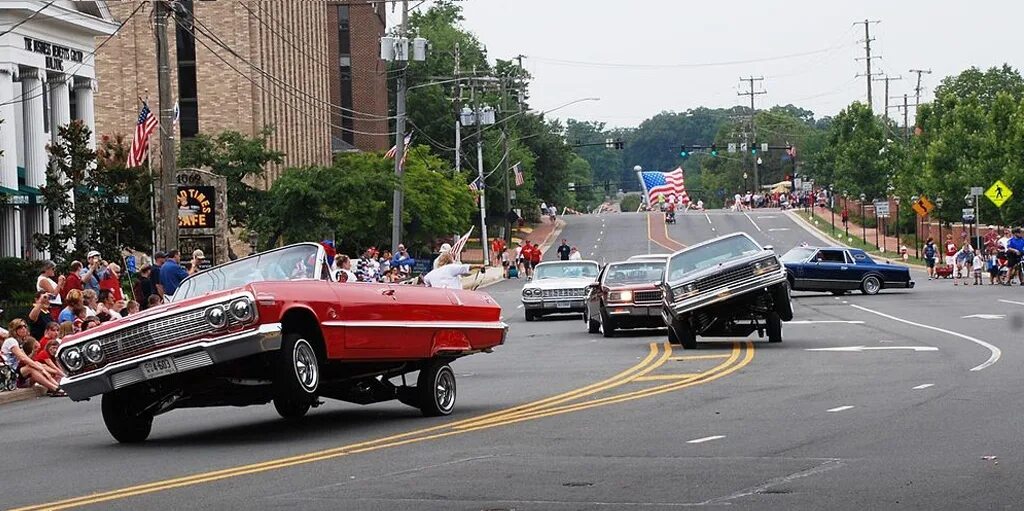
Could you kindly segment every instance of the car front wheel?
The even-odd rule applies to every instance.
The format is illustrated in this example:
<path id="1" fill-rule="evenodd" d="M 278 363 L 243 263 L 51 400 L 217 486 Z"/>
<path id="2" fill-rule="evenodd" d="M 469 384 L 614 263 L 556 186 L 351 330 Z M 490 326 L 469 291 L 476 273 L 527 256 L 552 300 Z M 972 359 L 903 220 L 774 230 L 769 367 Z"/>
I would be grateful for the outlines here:
<path id="1" fill-rule="evenodd" d="M 133 406 L 130 400 L 126 398 L 126 394 L 117 392 L 110 392 L 102 396 L 101 407 L 104 422 L 109 432 L 120 443 L 137 443 L 145 441 L 148 437 L 152 429 L 153 415 L 149 413 L 139 411 L 137 406 Z"/>
<path id="2" fill-rule="evenodd" d="M 774 310 L 780 316 L 783 321 L 792 321 L 794 314 L 791 296 L 790 287 L 786 282 L 773 287 L 771 291 Z"/>
<path id="3" fill-rule="evenodd" d="M 766 331 L 769 343 L 777 343 L 782 342 L 782 320 L 780 316 L 777 312 L 770 312 L 766 318 Z"/>
<path id="4" fill-rule="evenodd" d="M 588 327 L 588 333 L 593 334 L 599 333 L 601 328 L 601 324 L 598 320 L 594 319 L 588 306 L 587 312 L 585 314 L 584 318 L 587 323 Z"/>
<path id="5" fill-rule="evenodd" d="M 424 416 L 433 417 L 450 415 L 454 409 L 457 389 L 455 375 L 450 366 L 442 361 L 432 361 L 421 370 L 418 378 L 416 391 L 418 395 L 419 407 Z"/>
<path id="6" fill-rule="evenodd" d="M 881 283 L 878 277 L 871 274 L 862 281 L 861 290 L 863 294 L 868 295 L 874 295 L 878 293 L 881 288 Z"/>
<path id="7" fill-rule="evenodd" d="M 303 416 L 314 402 L 319 383 L 320 371 L 316 351 L 310 342 L 297 334 L 289 334 L 284 337 L 279 355 L 277 373 L 275 384 L 274 405 L 279 414 L 285 418 L 298 418 Z"/>
<path id="8" fill-rule="evenodd" d="M 675 337 L 680 345 L 685 349 L 697 349 L 697 344 L 696 335 L 692 327 L 688 322 L 676 320 L 669 326 L 670 334 L 670 340 L 673 332 Z"/>

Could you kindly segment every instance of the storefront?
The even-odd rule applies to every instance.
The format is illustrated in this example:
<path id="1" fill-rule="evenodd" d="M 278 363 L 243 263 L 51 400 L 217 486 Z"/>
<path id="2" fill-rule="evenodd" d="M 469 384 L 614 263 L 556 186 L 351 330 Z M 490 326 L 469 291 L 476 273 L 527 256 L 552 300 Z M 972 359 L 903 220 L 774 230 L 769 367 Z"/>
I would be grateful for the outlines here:
<path id="1" fill-rule="evenodd" d="M 95 44 L 116 31 L 118 26 L 112 19 L 104 1 L 80 1 L 5 0 L 0 3 L 0 61 L 0 163 L 0 193 L 6 195 L 6 204 L 0 205 L 0 257 L 44 258 L 49 255 L 35 250 L 32 241 L 33 233 L 51 233 L 55 221 L 45 207 L 38 190 L 45 184 L 47 159 L 46 146 L 57 137 L 57 126 L 66 125 L 73 119 L 81 120 L 95 132 L 94 94 L 97 88 L 93 63 Z"/>

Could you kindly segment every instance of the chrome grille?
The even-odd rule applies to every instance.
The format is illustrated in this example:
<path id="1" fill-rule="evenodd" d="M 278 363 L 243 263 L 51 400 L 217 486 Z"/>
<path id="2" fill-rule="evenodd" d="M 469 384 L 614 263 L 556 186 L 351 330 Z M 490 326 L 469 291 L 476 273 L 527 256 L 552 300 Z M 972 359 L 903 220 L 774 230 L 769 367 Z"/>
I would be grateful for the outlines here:
<path id="1" fill-rule="evenodd" d="M 581 297 L 586 296 L 586 288 L 578 288 L 576 289 L 553 289 L 543 290 L 543 297 L 552 297 L 556 298 L 561 297 Z"/>
<path id="2" fill-rule="evenodd" d="M 214 331 L 205 318 L 205 308 L 198 309 L 146 322 L 139 325 L 133 325 L 124 329 L 99 337 L 103 349 L 104 359 L 107 363 L 117 362 L 144 352 L 176 342 L 194 338 Z"/>
<path id="3" fill-rule="evenodd" d="M 744 280 L 754 276 L 754 270 L 753 263 L 731 269 L 724 272 L 699 279 L 695 283 L 696 287 L 699 292 L 709 291 L 718 288 L 731 282 Z"/>
<path id="4" fill-rule="evenodd" d="M 213 361 L 208 353 L 204 351 L 181 356 L 175 358 L 175 365 L 178 372 L 182 372 L 206 366 L 212 365 Z"/>
<path id="5" fill-rule="evenodd" d="M 634 301 L 636 303 L 660 303 L 662 299 L 662 291 L 658 290 L 659 291 L 637 291 L 633 293 Z"/>

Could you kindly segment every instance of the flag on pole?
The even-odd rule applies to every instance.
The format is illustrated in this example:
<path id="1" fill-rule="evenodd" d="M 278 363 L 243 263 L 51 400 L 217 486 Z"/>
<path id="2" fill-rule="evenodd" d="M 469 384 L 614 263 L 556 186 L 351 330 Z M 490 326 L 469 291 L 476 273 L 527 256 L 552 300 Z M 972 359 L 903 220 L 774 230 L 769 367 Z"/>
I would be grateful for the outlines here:
<path id="1" fill-rule="evenodd" d="M 128 168 L 132 168 L 141 166 L 148 156 L 149 142 L 149 138 L 158 126 L 158 120 L 152 113 L 147 103 L 143 101 L 139 115 L 135 132 L 128 154 L 126 165 Z"/>
<path id="2" fill-rule="evenodd" d="M 672 171 L 665 173 L 656 171 L 652 172 L 646 171 L 642 172 L 642 178 L 645 189 L 647 190 L 649 203 L 653 204 L 657 202 L 659 196 L 663 195 L 667 198 L 669 195 L 674 194 L 681 197 L 683 203 L 687 203 L 689 200 L 685 187 L 683 172 L 681 167 L 678 167 Z"/>
<path id="3" fill-rule="evenodd" d="M 410 133 L 404 137 L 404 147 L 403 162 L 408 151 L 412 138 L 412 134 Z M 394 145 L 385 153 L 384 157 L 387 159 L 392 159 L 396 157 L 397 151 L 397 145 Z"/>
<path id="4" fill-rule="evenodd" d="M 520 168 L 520 162 L 515 163 L 512 168 L 514 175 L 514 182 L 516 187 L 522 186 L 525 182 L 524 176 L 522 171 Z"/>
<path id="5" fill-rule="evenodd" d="M 474 226 L 464 235 L 459 238 L 453 245 L 451 249 L 451 252 L 456 262 L 461 262 L 461 253 L 463 249 L 464 249 L 475 226 Z"/>
<path id="6" fill-rule="evenodd" d="M 479 178 L 472 181 L 468 186 L 471 191 L 476 192 L 480 192 L 484 188 L 483 184 Z"/>

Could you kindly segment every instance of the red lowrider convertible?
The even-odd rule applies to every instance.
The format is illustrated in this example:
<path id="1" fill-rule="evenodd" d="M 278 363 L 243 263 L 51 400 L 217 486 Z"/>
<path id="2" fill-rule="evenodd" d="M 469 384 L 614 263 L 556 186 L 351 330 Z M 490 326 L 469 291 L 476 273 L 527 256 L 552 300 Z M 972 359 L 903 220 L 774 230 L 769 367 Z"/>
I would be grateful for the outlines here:
<path id="1" fill-rule="evenodd" d="M 61 385 L 76 402 L 102 393 L 102 414 L 108 430 L 119 442 L 139 442 L 148 438 L 154 416 L 176 408 L 265 404 L 272 401 L 280 415 L 289 419 L 300 418 L 323 397 L 364 404 L 396 399 L 431 416 L 450 415 L 455 405 L 456 381 L 449 362 L 466 355 L 488 351 L 504 342 L 507 332 L 500 307 L 487 293 L 389 284 L 335 283 L 321 245 L 311 243 L 288 246 L 224 264 L 185 279 L 170 303 L 66 338 L 56 356 L 68 374 Z M 419 371 L 414 386 L 406 385 L 406 374 Z"/>

